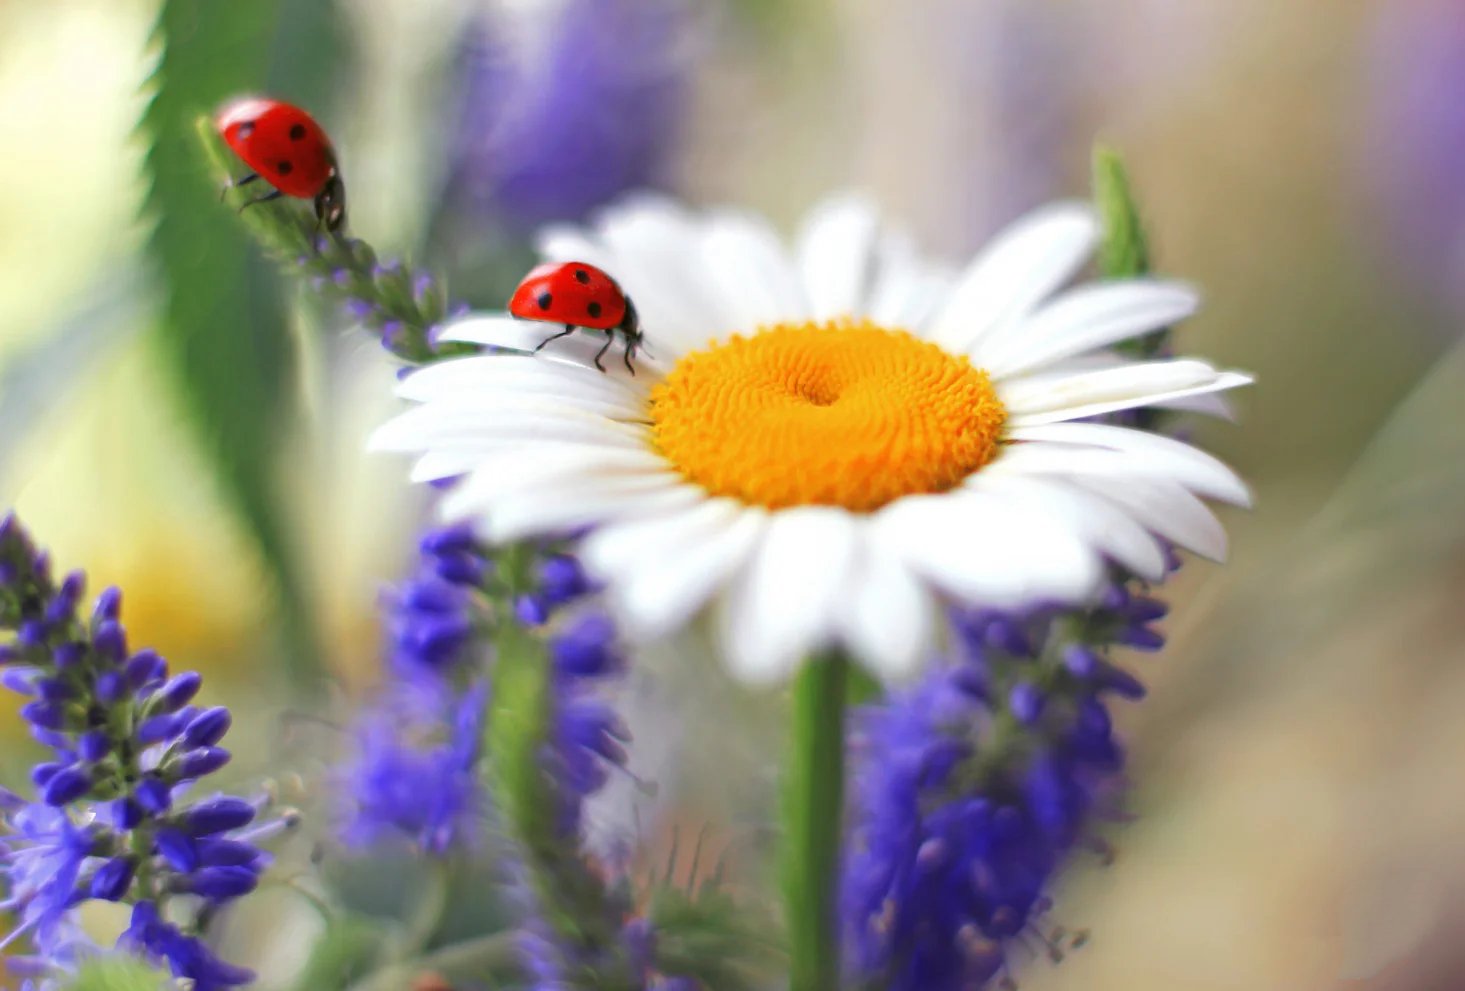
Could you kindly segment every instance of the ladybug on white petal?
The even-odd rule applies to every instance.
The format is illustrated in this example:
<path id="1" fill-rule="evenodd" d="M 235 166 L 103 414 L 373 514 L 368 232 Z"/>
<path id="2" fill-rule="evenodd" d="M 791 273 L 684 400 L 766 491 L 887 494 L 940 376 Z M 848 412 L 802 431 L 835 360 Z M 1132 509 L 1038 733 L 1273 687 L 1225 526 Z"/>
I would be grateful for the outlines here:
<path id="1" fill-rule="evenodd" d="M 514 292 L 508 304 L 509 313 L 514 317 L 564 325 L 564 330 L 545 339 L 535 349 L 536 353 L 550 343 L 579 329 L 604 331 L 608 338 L 593 360 L 597 369 L 606 372 L 600 360 L 619 335 L 624 341 L 624 363 L 632 375 L 636 372 L 631 360 L 643 345 L 643 336 L 635 307 L 614 279 L 602 270 L 585 262 L 547 262 L 531 270 Z"/>

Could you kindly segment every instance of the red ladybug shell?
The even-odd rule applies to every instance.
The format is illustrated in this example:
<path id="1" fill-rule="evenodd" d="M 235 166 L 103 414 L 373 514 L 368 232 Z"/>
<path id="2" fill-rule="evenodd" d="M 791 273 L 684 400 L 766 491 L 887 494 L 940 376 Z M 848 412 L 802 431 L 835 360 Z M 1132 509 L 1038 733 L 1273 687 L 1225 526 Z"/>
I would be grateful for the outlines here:
<path id="1" fill-rule="evenodd" d="M 517 317 L 598 330 L 610 330 L 620 326 L 628 313 L 626 297 L 616 281 L 603 271 L 584 262 L 555 262 L 542 264 L 530 271 L 512 295 L 508 308 L 511 314 Z"/>
<path id="2" fill-rule="evenodd" d="M 325 132 L 309 114 L 293 105 L 265 98 L 247 97 L 231 102 L 218 113 L 216 125 L 225 142 L 247 165 L 277 189 L 289 196 L 307 199 L 317 197 L 336 174 L 336 160 L 332 146 Z"/>

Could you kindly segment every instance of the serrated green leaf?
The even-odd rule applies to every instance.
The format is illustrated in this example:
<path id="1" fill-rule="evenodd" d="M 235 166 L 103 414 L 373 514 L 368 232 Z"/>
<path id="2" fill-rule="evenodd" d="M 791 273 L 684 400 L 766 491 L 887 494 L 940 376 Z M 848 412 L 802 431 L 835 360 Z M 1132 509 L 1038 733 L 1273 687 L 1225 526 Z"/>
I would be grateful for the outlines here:
<path id="1" fill-rule="evenodd" d="M 171 982 L 167 975 L 150 967 L 139 959 L 118 954 L 98 957 L 83 964 L 74 977 L 60 985 L 67 991 L 160 991 L 171 986 Z"/>
<path id="2" fill-rule="evenodd" d="M 236 93 L 259 89 L 270 63 L 270 46 L 281 26 L 282 0 L 219 3 L 212 0 L 165 0 L 154 31 L 160 59 L 152 81 L 153 97 L 141 124 L 147 140 L 148 212 L 155 225 L 148 247 L 164 293 L 164 313 L 153 339 L 178 401 L 214 471 L 223 494 L 255 542 L 278 591 L 290 670 L 299 682 L 312 682 L 319 665 L 302 572 L 274 483 L 278 437 L 293 407 L 290 379 L 292 353 L 279 284 L 216 203 L 218 192 L 199 156 L 193 134 L 193 118 Z"/>

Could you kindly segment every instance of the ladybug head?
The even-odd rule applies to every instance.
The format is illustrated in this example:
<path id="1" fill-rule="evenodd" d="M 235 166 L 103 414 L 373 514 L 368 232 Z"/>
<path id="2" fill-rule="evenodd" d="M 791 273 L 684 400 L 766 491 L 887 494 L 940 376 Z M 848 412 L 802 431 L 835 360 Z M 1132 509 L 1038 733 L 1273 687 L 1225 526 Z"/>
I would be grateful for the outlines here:
<path id="1" fill-rule="evenodd" d="M 333 172 L 315 198 L 315 209 L 318 219 L 328 231 L 335 232 L 341 229 L 345 222 L 345 213 L 346 209 L 344 185 L 339 175 Z"/>

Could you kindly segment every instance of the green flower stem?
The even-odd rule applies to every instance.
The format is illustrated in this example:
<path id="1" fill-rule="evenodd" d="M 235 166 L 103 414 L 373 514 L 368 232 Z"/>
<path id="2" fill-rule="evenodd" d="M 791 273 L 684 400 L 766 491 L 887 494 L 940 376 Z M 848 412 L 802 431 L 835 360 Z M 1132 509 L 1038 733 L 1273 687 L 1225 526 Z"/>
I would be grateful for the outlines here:
<path id="1" fill-rule="evenodd" d="M 353 306 L 360 321 L 383 335 L 384 344 L 403 361 L 419 364 L 475 352 L 473 346 L 454 343 L 433 345 L 431 329 L 447 317 L 448 298 L 442 281 L 426 273 L 413 271 L 399 263 L 380 265 L 373 247 L 360 239 L 321 232 L 312 210 L 303 201 L 284 199 L 242 208 L 260 195 L 261 183 L 239 188 L 231 185 L 243 168 L 220 138 L 212 121 L 204 116 L 196 122 L 200 143 L 226 199 L 258 242 L 289 274 L 306 279 L 314 292 L 330 302 Z"/>
<path id="2" fill-rule="evenodd" d="M 791 752 L 785 794 L 784 887 L 790 946 L 790 991 L 833 991 L 838 987 L 840 970 L 836 905 L 838 864 L 843 814 L 845 713 L 849 680 L 849 661 L 841 654 L 833 652 L 810 659 L 798 676 L 793 689 Z"/>
<path id="3" fill-rule="evenodd" d="M 527 547 L 507 547 L 498 560 L 504 580 L 492 678 L 486 752 L 491 755 L 490 789 L 507 833 L 517 846 L 542 916 L 564 941 L 589 950 L 613 945 L 615 913 L 604 885 L 579 856 L 577 835 L 564 836 L 559 823 L 557 797 L 543 761 L 552 726 L 552 668 L 543 639 L 518 625 L 510 611 L 516 595 L 527 588 L 530 557 Z"/>

